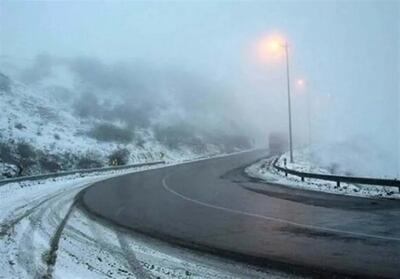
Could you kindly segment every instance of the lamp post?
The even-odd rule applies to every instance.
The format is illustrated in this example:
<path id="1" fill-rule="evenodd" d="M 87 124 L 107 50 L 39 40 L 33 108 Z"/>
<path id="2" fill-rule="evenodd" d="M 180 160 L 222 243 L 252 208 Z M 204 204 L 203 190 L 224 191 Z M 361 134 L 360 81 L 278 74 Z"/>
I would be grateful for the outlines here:
<path id="1" fill-rule="evenodd" d="M 282 50 L 283 48 L 286 61 L 286 72 L 287 94 L 288 107 L 289 129 L 289 143 L 290 159 L 290 163 L 293 163 L 293 143 L 292 122 L 291 99 L 290 77 L 289 64 L 289 46 L 287 41 L 278 36 L 279 37 L 271 37 L 263 39 L 260 44 L 259 49 L 260 53 L 263 58 L 271 57 L 282 54 Z"/>
<path id="2" fill-rule="evenodd" d="M 290 163 L 293 163 L 293 146 L 292 127 L 292 122 L 291 103 L 290 84 L 289 62 L 289 57 L 288 44 L 286 41 L 282 46 L 284 47 L 286 59 L 286 66 L 287 86 L 287 90 L 288 108 L 289 128 L 289 137 L 290 159 Z"/>
<path id="3" fill-rule="evenodd" d="M 307 109 L 308 127 L 308 140 L 309 148 L 311 151 L 311 138 L 312 140 L 311 133 L 311 104 L 310 91 L 306 92 L 307 96 Z"/>

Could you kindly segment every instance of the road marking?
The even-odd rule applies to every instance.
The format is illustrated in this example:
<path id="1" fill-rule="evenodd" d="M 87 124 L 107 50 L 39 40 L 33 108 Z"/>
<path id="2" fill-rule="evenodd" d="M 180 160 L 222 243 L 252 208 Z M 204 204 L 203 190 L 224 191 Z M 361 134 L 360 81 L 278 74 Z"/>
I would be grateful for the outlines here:
<path id="1" fill-rule="evenodd" d="M 169 192 L 185 200 L 207 207 L 232 213 L 239 214 L 262 219 L 279 223 L 282 223 L 304 228 L 323 231 L 327 232 L 351 235 L 362 237 L 374 238 L 384 240 L 399 241 L 400 243 L 400 238 L 394 237 L 389 237 L 371 234 L 362 233 L 358 232 L 354 232 L 336 229 L 317 226 L 306 224 L 299 223 L 279 218 L 271 217 L 266 216 L 254 213 L 246 212 L 238 210 L 215 205 L 194 199 L 184 195 L 170 188 L 165 180 L 173 174 L 171 173 L 162 178 L 162 182 L 163 188 Z"/>

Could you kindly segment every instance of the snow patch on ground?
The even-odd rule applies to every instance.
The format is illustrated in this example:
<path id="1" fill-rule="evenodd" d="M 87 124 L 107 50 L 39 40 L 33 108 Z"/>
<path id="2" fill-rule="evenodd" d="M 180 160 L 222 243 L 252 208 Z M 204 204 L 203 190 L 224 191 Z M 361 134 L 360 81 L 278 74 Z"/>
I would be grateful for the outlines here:
<path id="1" fill-rule="evenodd" d="M 272 164 L 276 157 L 272 158 L 264 159 L 246 168 L 246 173 L 252 177 L 261 179 L 267 182 L 306 190 L 319 191 L 327 193 L 337 194 L 361 197 L 378 198 L 385 198 L 400 199 L 399 189 L 396 187 L 385 187 L 369 185 L 360 185 L 344 183 L 340 183 L 340 186 L 336 186 L 336 182 L 305 178 L 304 183 L 300 177 L 288 174 L 287 178 L 284 173 L 276 170 Z M 325 174 L 333 174 L 328 170 L 309 163 L 310 159 L 310 152 L 306 149 L 294 151 L 294 163 L 290 163 L 288 152 L 280 156 L 277 163 L 278 166 L 284 167 L 284 160 L 286 159 L 287 165 L 285 166 L 289 169 L 306 172 Z"/>

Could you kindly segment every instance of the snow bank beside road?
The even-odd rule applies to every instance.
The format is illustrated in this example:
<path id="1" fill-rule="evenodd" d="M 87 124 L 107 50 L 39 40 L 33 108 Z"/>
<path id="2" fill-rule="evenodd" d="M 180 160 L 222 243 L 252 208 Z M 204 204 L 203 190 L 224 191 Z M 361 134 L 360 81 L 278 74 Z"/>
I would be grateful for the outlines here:
<path id="1" fill-rule="evenodd" d="M 300 177 L 291 175 L 290 174 L 286 177 L 284 173 L 277 171 L 272 165 L 273 161 L 276 157 L 262 160 L 246 168 L 246 173 L 252 177 L 258 178 L 270 183 L 278 184 L 301 189 L 337 194 L 362 197 L 389 198 L 400 199 L 400 194 L 397 187 L 385 187 L 369 185 L 358 185 L 345 183 L 341 183 L 338 187 L 335 182 L 305 178 L 304 183 Z M 296 150 L 294 153 L 294 159 L 295 163 L 290 163 L 289 154 L 286 153 L 279 157 L 277 164 L 282 167 L 284 167 L 284 158 L 287 162 L 286 168 L 298 171 L 325 174 L 332 174 L 329 170 L 308 164 L 310 153 L 306 150 Z"/>

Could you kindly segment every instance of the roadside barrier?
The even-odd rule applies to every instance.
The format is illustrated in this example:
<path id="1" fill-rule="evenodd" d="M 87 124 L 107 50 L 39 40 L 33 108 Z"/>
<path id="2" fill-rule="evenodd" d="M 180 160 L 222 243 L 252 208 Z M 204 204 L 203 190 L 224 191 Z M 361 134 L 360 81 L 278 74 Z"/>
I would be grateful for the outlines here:
<path id="1" fill-rule="evenodd" d="M 286 177 L 289 174 L 300 177 L 302 182 L 307 178 L 311 178 L 323 180 L 336 182 L 338 188 L 340 185 L 340 183 L 362 184 L 380 186 L 386 187 L 384 186 L 396 187 L 400 190 L 400 180 L 394 179 L 393 180 L 387 179 L 370 178 L 360 177 L 341 176 L 311 173 L 297 171 L 282 167 L 278 166 L 277 163 L 279 158 L 276 158 L 273 162 L 273 167 L 280 172 L 284 172 Z"/>
<path id="2" fill-rule="evenodd" d="M 82 169 L 67 171 L 52 173 L 43 174 L 31 176 L 24 176 L 0 180 L 0 185 L 2 185 L 15 182 L 26 181 L 31 181 L 57 177 L 69 175 L 74 174 L 79 174 L 96 172 L 101 171 L 116 170 L 132 168 L 140 167 L 145 166 L 150 166 L 160 164 L 165 164 L 165 161 L 155 161 L 153 162 L 141 163 L 135 164 L 116 166 L 101 168 Z"/>

